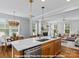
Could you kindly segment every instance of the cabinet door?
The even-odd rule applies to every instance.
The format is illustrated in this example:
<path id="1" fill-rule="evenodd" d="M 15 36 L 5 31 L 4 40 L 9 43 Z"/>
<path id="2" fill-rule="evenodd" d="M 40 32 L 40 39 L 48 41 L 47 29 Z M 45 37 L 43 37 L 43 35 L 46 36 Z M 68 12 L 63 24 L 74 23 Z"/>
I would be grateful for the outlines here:
<path id="1" fill-rule="evenodd" d="M 50 51 L 51 49 L 49 44 L 44 45 L 46 44 L 42 45 L 41 48 L 42 52 L 41 53 L 42 57 L 50 57 Z"/>
<path id="2" fill-rule="evenodd" d="M 50 46 L 51 50 L 50 51 L 50 55 L 53 57 L 55 54 L 55 50 L 54 52 L 55 48 L 54 41 L 52 41 Z"/>
<path id="3" fill-rule="evenodd" d="M 57 55 L 61 50 L 61 40 L 59 39 L 60 40 L 56 40 L 54 46 L 55 44 L 55 55 Z"/>
<path id="4" fill-rule="evenodd" d="M 16 58 L 24 57 L 24 52 L 22 51 L 17 51 L 14 47 L 13 49 L 13 57 Z"/>

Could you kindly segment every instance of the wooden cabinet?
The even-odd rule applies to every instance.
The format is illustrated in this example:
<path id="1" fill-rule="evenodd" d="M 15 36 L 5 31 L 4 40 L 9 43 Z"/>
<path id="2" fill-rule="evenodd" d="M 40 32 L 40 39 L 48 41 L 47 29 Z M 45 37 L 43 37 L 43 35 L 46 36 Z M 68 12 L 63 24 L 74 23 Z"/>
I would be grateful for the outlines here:
<path id="1" fill-rule="evenodd" d="M 52 40 L 52 41 L 41 44 L 41 57 L 43 58 L 46 57 L 44 58 L 49 58 L 53 57 L 58 54 L 61 50 L 61 39 L 55 39 L 57 40 Z M 23 57 L 24 53 L 23 51 L 16 51 L 16 49 L 14 47 L 13 57 Z"/>
<path id="2" fill-rule="evenodd" d="M 24 57 L 24 52 L 22 51 L 17 51 L 14 47 L 13 49 L 13 58 L 17 58 Z"/>
<path id="3" fill-rule="evenodd" d="M 49 42 L 46 43 L 41 45 L 41 53 L 42 57 L 53 57 L 58 54 L 61 50 L 61 41 L 62 40 L 59 39 Z"/>
<path id="4" fill-rule="evenodd" d="M 50 53 L 52 57 L 55 55 L 55 51 L 54 53 L 55 47 L 54 49 L 55 46 L 53 41 L 52 41 L 50 46 L 51 50 L 50 49 L 51 52 Z"/>
<path id="5" fill-rule="evenodd" d="M 51 50 L 51 47 L 49 43 L 45 43 L 47 44 L 43 44 L 41 47 L 41 51 L 42 49 L 41 53 L 41 57 L 50 57 L 51 53 L 50 54 Z"/>
<path id="6" fill-rule="evenodd" d="M 54 43 L 55 47 L 54 45 L 54 49 L 55 55 L 59 54 L 61 50 L 61 40 L 55 40 Z"/>

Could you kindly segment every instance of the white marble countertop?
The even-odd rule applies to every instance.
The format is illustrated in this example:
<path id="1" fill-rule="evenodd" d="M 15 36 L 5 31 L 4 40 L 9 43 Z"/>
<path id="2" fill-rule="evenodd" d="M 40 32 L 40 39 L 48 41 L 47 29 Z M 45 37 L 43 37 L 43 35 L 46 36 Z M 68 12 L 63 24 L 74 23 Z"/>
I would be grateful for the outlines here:
<path id="1" fill-rule="evenodd" d="M 61 45 L 66 47 L 75 49 L 79 50 L 79 47 L 77 47 L 75 46 L 75 42 L 69 41 L 65 41 L 61 43 Z"/>
<path id="2" fill-rule="evenodd" d="M 40 45 L 44 43 L 49 42 L 49 41 L 59 39 L 57 38 L 51 38 L 49 40 L 42 42 L 36 41 L 40 38 L 36 37 L 35 38 L 31 38 L 20 40 L 11 42 L 12 45 L 17 51 L 21 51 L 32 47 Z M 48 38 L 50 37 L 41 37 L 44 38 Z"/>

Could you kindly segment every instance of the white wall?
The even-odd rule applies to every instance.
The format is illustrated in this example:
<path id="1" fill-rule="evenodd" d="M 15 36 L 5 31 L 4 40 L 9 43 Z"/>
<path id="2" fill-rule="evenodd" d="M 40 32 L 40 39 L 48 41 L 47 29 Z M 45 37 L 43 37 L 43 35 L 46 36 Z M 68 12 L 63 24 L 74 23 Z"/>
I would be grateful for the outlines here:
<path id="1" fill-rule="evenodd" d="M 79 20 L 75 20 L 70 22 L 71 24 L 71 34 L 75 34 L 73 33 L 77 34 L 79 30 Z"/>
<path id="2" fill-rule="evenodd" d="M 29 20 L 23 19 L 21 20 L 20 21 L 20 34 L 24 36 L 25 37 L 32 36 L 30 35 L 30 31 L 29 28 L 30 30 Z"/>

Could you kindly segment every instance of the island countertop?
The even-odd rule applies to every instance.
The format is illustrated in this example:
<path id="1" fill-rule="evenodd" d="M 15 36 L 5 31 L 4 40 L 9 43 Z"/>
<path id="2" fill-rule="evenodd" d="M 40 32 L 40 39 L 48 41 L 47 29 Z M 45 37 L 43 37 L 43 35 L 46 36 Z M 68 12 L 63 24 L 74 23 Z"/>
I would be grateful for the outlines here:
<path id="1" fill-rule="evenodd" d="M 37 37 L 33 37 L 35 38 L 30 38 L 19 40 L 11 42 L 11 45 L 18 51 L 22 51 L 29 48 L 43 44 L 47 42 L 51 42 L 50 41 L 59 39 L 59 37 L 55 38 L 51 38 L 49 39 L 49 37 L 40 37 L 43 38 L 48 38 L 49 40 L 43 42 L 37 41 L 39 38 Z"/>

